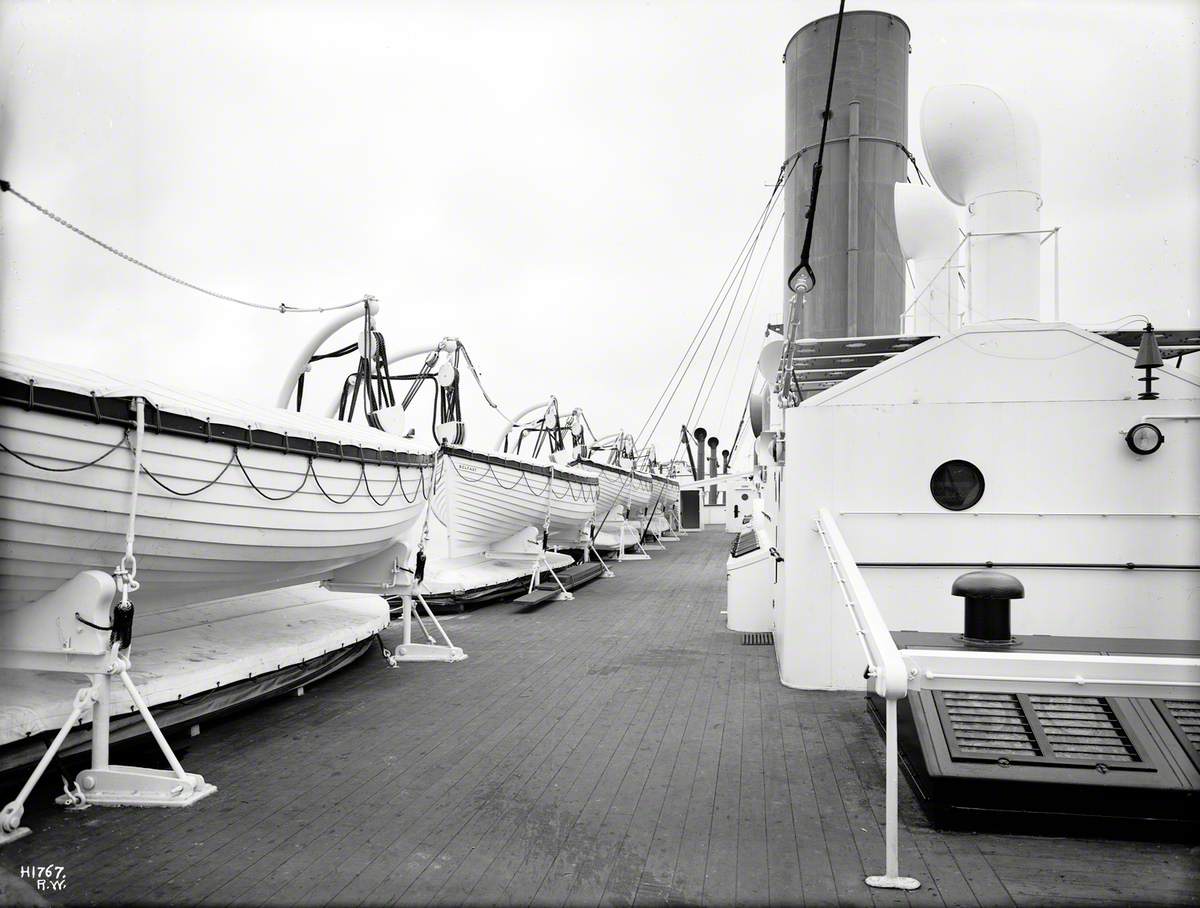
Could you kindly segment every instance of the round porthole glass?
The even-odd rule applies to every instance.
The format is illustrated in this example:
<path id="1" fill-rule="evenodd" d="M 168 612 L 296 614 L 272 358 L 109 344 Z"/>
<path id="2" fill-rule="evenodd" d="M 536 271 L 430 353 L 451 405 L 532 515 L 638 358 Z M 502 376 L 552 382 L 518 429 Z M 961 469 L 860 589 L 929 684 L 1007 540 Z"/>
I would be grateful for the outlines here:
<path id="1" fill-rule="evenodd" d="M 982 497 L 985 487 L 984 478 L 980 470 L 972 463 L 962 460 L 952 460 L 944 463 L 935 469 L 930 480 L 930 490 L 933 497 L 939 505 L 949 510 L 960 511 L 973 507 Z"/>

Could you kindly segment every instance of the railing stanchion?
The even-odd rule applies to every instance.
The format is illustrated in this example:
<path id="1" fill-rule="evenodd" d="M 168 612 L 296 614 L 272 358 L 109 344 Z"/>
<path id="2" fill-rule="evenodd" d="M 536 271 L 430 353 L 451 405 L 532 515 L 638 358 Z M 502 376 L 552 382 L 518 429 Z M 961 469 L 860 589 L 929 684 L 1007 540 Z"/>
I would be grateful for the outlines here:
<path id="1" fill-rule="evenodd" d="M 826 550 L 835 579 L 840 588 L 857 635 L 864 649 L 868 664 L 866 676 L 872 680 L 873 691 L 884 699 L 886 711 L 885 748 L 885 874 L 868 876 L 864 881 L 871 888 L 914 890 L 920 886 L 919 880 L 899 875 L 898 840 L 898 754 L 897 701 L 908 694 L 908 672 L 888 628 L 832 514 L 826 508 L 820 508 L 816 522 L 816 529 Z"/>

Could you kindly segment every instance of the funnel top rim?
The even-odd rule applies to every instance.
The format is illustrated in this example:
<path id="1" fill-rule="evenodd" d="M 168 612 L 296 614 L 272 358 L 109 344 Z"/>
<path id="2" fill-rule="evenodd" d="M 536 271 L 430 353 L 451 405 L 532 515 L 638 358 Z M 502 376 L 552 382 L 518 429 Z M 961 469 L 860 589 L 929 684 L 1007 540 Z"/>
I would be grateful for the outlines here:
<path id="1" fill-rule="evenodd" d="M 849 10 L 844 13 L 844 17 L 859 16 L 883 16 L 898 22 L 911 40 L 911 29 L 902 17 L 897 14 L 883 10 L 864 9 L 866 10 Z M 829 20 L 836 20 L 838 14 L 834 13 L 813 20 L 796 30 L 786 43 L 784 53 L 785 59 L 787 51 L 795 40 L 801 33 Z"/>

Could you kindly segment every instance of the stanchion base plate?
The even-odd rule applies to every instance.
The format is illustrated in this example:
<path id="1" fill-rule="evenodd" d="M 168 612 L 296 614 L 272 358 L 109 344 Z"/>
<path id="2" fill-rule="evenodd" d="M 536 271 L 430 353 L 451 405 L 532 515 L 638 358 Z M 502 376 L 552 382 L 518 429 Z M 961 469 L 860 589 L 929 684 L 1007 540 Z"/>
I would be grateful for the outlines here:
<path id="1" fill-rule="evenodd" d="M 186 782 L 170 771 L 127 766 L 111 765 L 103 769 L 88 769 L 77 774 L 76 783 L 88 804 L 103 806 L 181 807 L 189 806 L 215 792 L 217 786 L 207 783 L 199 774 L 187 773 Z"/>
<path id="2" fill-rule="evenodd" d="M 0 831 L 0 846 L 10 844 L 23 838 L 31 834 L 31 828 L 22 826 L 17 828 L 10 832 L 6 832 Z"/>
<path id="3" fill-rule="evenodd" d="M 869 887 L 883 889 L 914 890 L 920 887 L 920 882 L 913 878 L 900 876 L 894 877 L 880 875 L 876 876 L 869 876 L 865 878 L 865 882 Z"/>
<path id="4" fill-rule="evenodd" d="M 467 659 L 468 655 L 459 647 L 433 644 L 424 644 L 413 643 L 398 646 L 391 659 L 396 663 L 405 662 L 455 662 Z"/>

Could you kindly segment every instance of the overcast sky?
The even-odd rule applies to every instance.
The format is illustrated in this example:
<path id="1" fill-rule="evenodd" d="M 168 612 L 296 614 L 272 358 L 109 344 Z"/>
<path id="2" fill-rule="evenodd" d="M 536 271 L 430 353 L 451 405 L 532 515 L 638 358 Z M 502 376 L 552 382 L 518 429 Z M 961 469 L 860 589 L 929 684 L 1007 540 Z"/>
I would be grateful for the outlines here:
<path id="1" fill-rule="evenodd" d="M 381 325 L 393 349 L 450 334 L 464 338 L 497 401 L 510 413 L 554 393 L 566 407 L 582 406 L 599 433 L 640 426 L 747 235 L 783 157 L 783 48 L 793 31 L 836 10 L 835 2 L 237 2 L 6 2 L 0 22 L 0 175 L 34 199 L 138 258 L 221 292 L 268 303 L 334 304 L 371 293 L 382 301 Z M 1042 126 L 1044 226 L 1063 225 L 1063 317 L 1086 324 L 1142 312 L 1162 326 L 1194 326 L 1200 318 L 1200 2 L 899 2 L 880 4 L 912 28 L 910 146 L 919 154 L 919 102 L 932 84 L 982 82 L 1026 103 Z M 266 403 L 273 401 L 283 370 L 322 316 L 252 312 L 178 288 L 115 259 L 5 196 L 0 297 L 3 349 Z M 757 336 L 739 335 L 702 420 L 712 432 L 730 433 L 742 408 Z M 783 301 L 779 239 L 744 327 L 756 335 Z M 471 443 L 490 446 L 498 422 L 472 391 L 465 395 Z M 655 436 L 668 455 L 701 377 L 695 373 Z M 313 398 L 332 396 L 335 366 L 327 363 Z"/>

